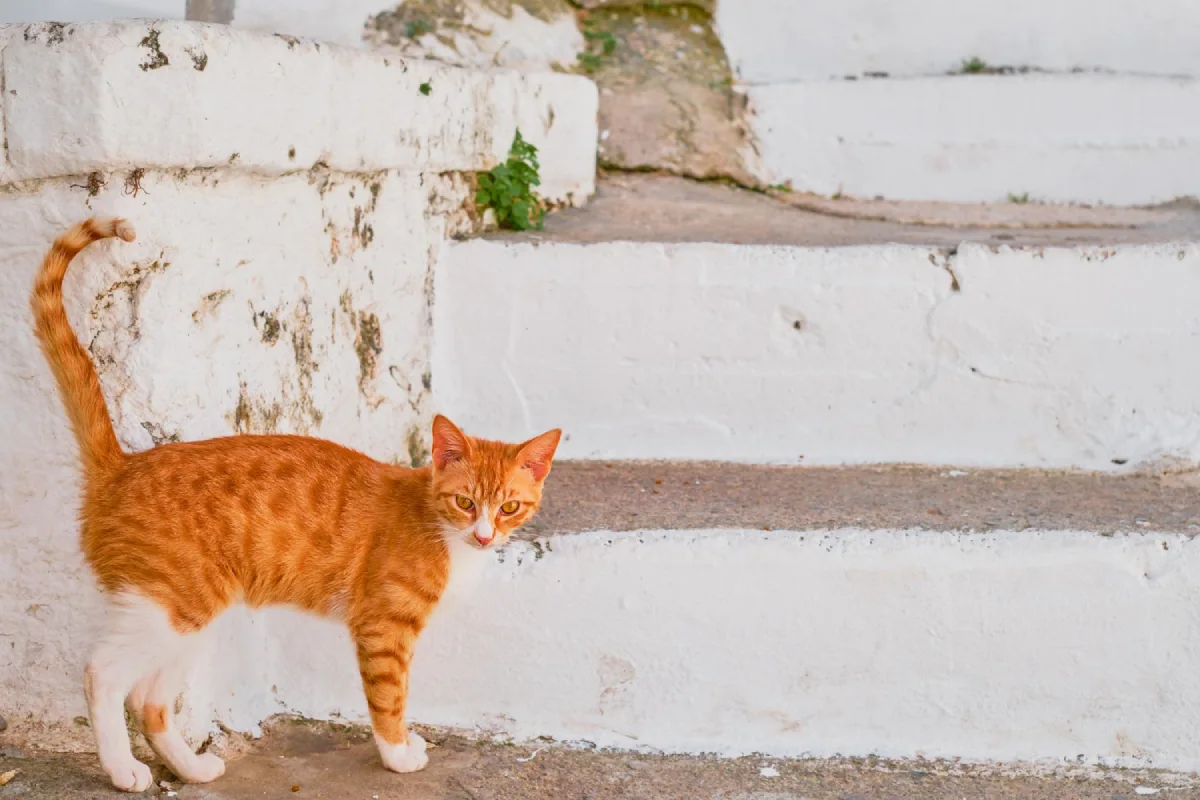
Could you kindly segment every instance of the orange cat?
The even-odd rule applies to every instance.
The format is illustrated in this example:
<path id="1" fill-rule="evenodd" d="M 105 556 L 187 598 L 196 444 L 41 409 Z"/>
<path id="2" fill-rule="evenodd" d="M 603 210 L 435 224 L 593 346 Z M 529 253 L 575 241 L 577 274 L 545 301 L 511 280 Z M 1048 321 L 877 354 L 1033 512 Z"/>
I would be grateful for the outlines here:
<path id="1" fill-rule="evenodd" d="M 474 439 L 440 415 L 432 422 L 432 465 L 418 470 L 387 465 L 330 442 L 298 436 L 244 436 L 166 445 L 139 454 L 125 454 L 118 443 L 92 362 L 71 329 L 62 302 L 62 280 L 73 257 L 93 241 L 115 236 L 132 242 L 135 232 L 121 219 L 83 221 L 58 238 L 44 259 L 32 297 L 37 336 L 57 380 L 83 463 L 82 549 L 106 594 L 109 618 L 85 670 L 84 688 L 101 765 L 117 788 L 140 793 L 151 783 L 150 769 L 132 755 L 123 715 L 126 701 L 152 748 L 178 777 L 189 782 L 209 782 L 224 773 L 224 763 L 213 754 L 194 754 L 173 726 L 172 709 L 190 666 L 203 651 L 206 627 L 231 604 L 288 604 L 345 621 L 352 635 L 377 743 L 385 767 L 397 772 L 416 771 L 428 763 L 423 739 L 405 728 L 404 717 L 409 671 L 415 640 L 446 587 L 454 549 L 498 547 L 536 512 L 561 433 L 555 429 L 519 445 Z"/>

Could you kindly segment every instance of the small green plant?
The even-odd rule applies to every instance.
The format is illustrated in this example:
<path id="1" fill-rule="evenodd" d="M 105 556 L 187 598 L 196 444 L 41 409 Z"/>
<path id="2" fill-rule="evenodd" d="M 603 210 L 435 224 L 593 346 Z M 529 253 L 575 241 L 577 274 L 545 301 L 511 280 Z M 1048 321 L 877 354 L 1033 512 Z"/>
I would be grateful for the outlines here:
<path id="1" fill-rule="evenodd" d="M 588 52 L 581 52 L 578 56 L 578 62 L 581 68 L 588 74 L 592 74 L 598 70 L 603 63 L 603 59 L 599 56 Z"/>
<path id="2" fill-rule="evenodd" d="M 787 183 L 782 183 L 772 184 L 767 187 L 769 191 L 773 191 L 783 193 L 792 193 L 793 189 L 789 182 Z"/>
<path id="3" fill-rule="evenodd" d="M 494 210 L 499 227 L 519 230 L 542 229 L 546 210 L 532 188 L 540 185 L 539 166 L 536 147 L 525 141 L 518 128 L 507 160 L 490 171 L 478 175 L 479 187 L 475 198 L 478 208 Z"/>
<path id="4" fill-rule="evenodd" d="M 986 72 L 989 68 L 988 64 L 978 57 L 972 57 L 961 61 L 961 74 L 980 74 Z"/>
<path id="5" fill-rule="evenodd" d="M 586 20 L 583 24 L 584 29 L 583 34 L 587 43 L 588 49 L 578 55 L 578 61 L 582 69 L 589 74 L 594 73 L 604 63 L 604 59 L 610 56 L 616 51 L 617 41 L 612 32 L 591 30 L 592 20 Z"/>
<path id="6" fill-rule="evenodd" d="M 432 87 L 430 82 L 422 82 L 419 87 L 419 91 L 422 95 L 427 96 L 431 95 Z"/>
<path id="7" fill-rule="evenodd" d="M 1026 204 L 1030 202 L 1030 196 L 1028 192 L 1020 194 L 1008 193 L 1008 202 L 1015 204 Z"/>
<path id="8" fill-rule="evenodd" d="M 433 27 L 427 20 L 421 19 L 416 19 L 405 22 L 405 29 L 406 35 L 410 38 L 415 39 L 433 31 Z"/>
<path id="9" fill-rule="evenodd" d="M 614 35 L 608 31 L 587 31 L 584 34 L 586 41 L 599 43 L 601 50 L 600 55 L 605 56 L 611 56 L 615 50 L 617 45 L 617 41 Z"/>

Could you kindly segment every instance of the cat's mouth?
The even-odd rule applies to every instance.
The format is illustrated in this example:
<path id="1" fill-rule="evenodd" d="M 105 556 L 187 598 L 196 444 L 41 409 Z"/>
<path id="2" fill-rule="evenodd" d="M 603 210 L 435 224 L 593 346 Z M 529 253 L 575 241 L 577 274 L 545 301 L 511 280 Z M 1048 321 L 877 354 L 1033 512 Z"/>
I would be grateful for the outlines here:
<path id="1" fill-rule="evenodd" d="M 468 532 L 465 538 L 466 542 L 475 549 L 482 550 L 487 550 L 497 548 L 503 543 L 498 535 L 486 540 L 481 539 L 473 532 Z"/>
<path id="2" fill-rule="evenodd" d="M 495 533 L 489 538 L 478 537 L 476 527 L 472 526 L 464 529 L 452 528 L 446 528 L 444 532 L 447 541 L 459 541 L 476 550 L 488 550 L 497 548 L 503 545 L 507 538 Z"/>

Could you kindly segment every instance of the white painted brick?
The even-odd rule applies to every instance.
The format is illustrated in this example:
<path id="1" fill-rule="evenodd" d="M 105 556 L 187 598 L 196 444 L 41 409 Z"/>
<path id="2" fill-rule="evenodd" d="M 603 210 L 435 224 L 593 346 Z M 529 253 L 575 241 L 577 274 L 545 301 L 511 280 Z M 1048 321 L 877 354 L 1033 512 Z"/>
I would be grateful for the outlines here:
<path id="1" fill-rule="evenodd" d="M 698 459 L 817 464 L 915 463 L 1004 467 L 1026 466 L 1115 470 L 1173 459 L 1200 463 L 1200 380 L 1192 366 L 1200 361 L 1200 312 L 1190 300 L 1200 294 L 1200 250 L 1194 244 L 1126 247 L 1103 250 L 1013 250 L 966 246 L 950 262 L 962 291 L 952 291 L 950 275 L 933 250 L 900 246 L 823 249 L 697 244 L 519 244 L 477 240 L 450 246 L 437 272 L 433 366 L 436 405 L 462 424 L 497 437 L 520 438 L 556 425 L 565 428 L 562 456 L 574 458 Z"/>
<path id="2" fill-rule="evenodd" d="M 721 37 L 736 73 L 752 85 L 885 72 L 893 76 L 936 75 L 960 69 L 962 61 L 975 56 L 990 64 L 1068 72 L 1077 68 L 1160 75 L 1200 75 L 1200 53 L 1195 32 L 1200 26 L 1200 5 L 1191 0 L 1108 0 L 1099 6 L 1089 0 L 1012 0 L 1002 3 L 925 0 L 744 0 L 717 3 L 717 18 Z"/>
<path id="3" fill-rule="evenodd" d="M 1029 75 L 1021 76 L 964 76 L 905 80 L 815 81 L 754 87 L 749 94 L 757 114 L 753 124 L 768 168 L 776 181 L 790 180 L 795 188 L 825 194 L 924 200 L 1002 202 L 1012 193 L 1047 201 L 1132 205 L 1162 202 L 1200 192 L 1200 80 L 1106 75 Z"/>

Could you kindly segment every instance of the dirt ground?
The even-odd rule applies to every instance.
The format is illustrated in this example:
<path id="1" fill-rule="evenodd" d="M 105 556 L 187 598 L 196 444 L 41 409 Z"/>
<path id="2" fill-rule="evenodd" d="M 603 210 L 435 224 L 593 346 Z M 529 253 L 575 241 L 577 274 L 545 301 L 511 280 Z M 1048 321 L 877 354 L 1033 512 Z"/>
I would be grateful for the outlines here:
<path id="1" fill-rule="evenodd" d="M 1069 774 L 1014 777 L 940 763 L 895 763 L 871 760 L 808 761 L 758 758 L 721 759 L 713 757 L 662 756 L 538 745 L 477 744 L 458 737 L 426 733 L 440 744 L 432 749 L 430 765 L 420 773 L 399 776 L 383 770 L 367 731 L 311 723 L 281 722 L 245 752 L 230 759 L 225 777 L 207 786 L 183 786 L 160 768 L 155 777 L 163 781 L 146 795 L 194 800 L 275 800 L 313 798 L 336 800 L 759 800 L 914 798 L 928 799 L 1025 798 L 1032 800 L 1113 800 L 1157 795 L 1177 800 L 1200 798 L 1200 789 L 1183 785 L 1178 777 L 1149 773 Z M 17 774 L 0 791 L 0 800 L 77 800 L 126 796 L 110 788 L 92 754 L 35 754 L 0 749 L 0 774 L 17 769 Z"/>

